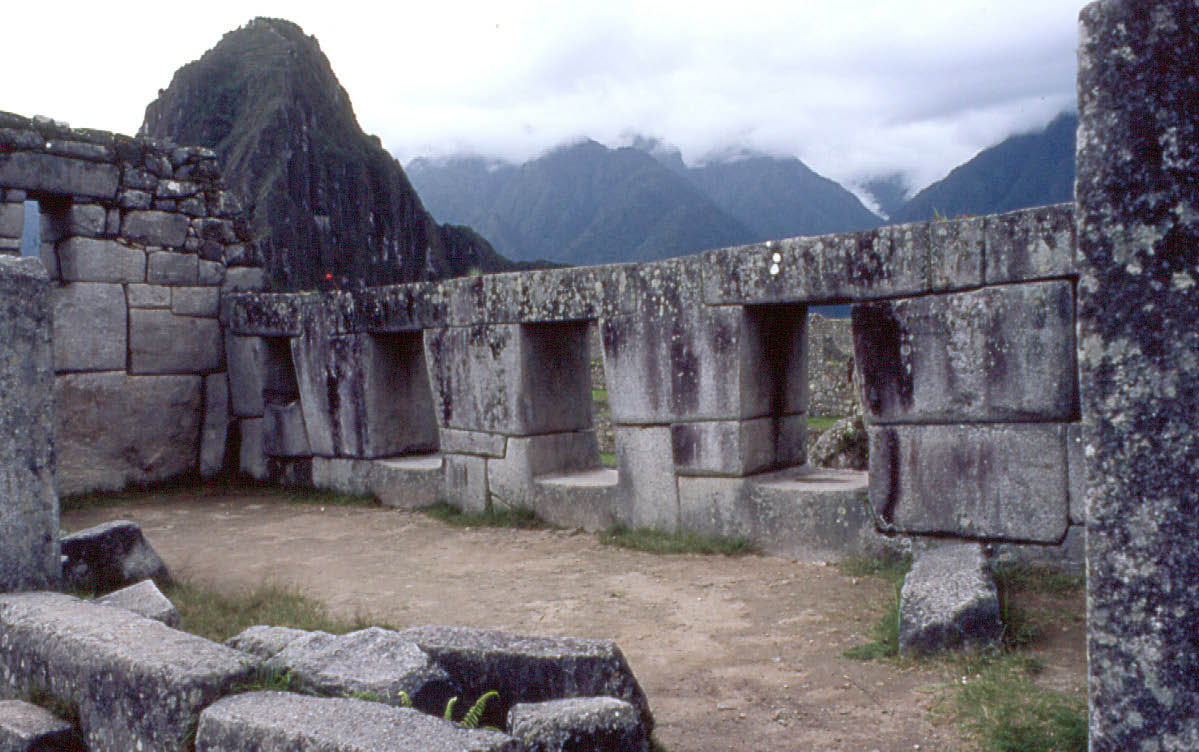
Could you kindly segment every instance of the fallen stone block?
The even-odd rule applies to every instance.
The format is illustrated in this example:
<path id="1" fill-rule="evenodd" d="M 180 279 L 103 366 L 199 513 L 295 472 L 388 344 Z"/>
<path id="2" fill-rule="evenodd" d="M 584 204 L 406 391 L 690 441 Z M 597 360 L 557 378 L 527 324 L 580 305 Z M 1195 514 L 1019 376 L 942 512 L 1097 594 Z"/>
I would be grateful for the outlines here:
<path id="1" fill-rule="evenodd" d="M 257 662 L 253 657 L 129 612 L 60 594 L 44 592 L 0 595 L 0 693 L 11 696 L 41 691 L 78 710 L 80 729 L 90 752 L 176 752 L 187 747 L 202 709 L 251 676 Z"/>
<path id="2" fill-rule="evenodd" d="M 639 719 L 636 709 L 627 702 L 608 697 L 566 699 L 537 703 L 516 705 L 509 711 L 507 729 L 512 735 L 524 743 L 528 752 L 591 752 L 598 749 L 607 752 L 646 752 L 649 748 L 648 736 Z"/>
<path id="3" fill-rule="evenodd" d="M 82 742 L 71 723 L 54 715 L 41 707 L 17 700 L 0 701 L 0 752 L 83 752 L 84 748 Z"/>
<path id="4" fill-rule="evenodd" d="M 918 655 L 965 647 L 984 647 L 997 644 L 1002 632 L 996 586 L 991 576 L 988 562 L 981 544 L 962 543 L 941 545 L 918 554 L 904 581 L 901 593 L 899 621 L 899 648 L 901 655 Z"/>
<path id="5" fill-rule="evenodd" d="M 308 630 L 262 625 L 254 625 L 225 641 L 226 646 L 254 655 L 263 659 L 268 659 L 279 653 L 292 642 L 311 634 Z"/>
<path id="6" fill-rule="evenodd" d="M 96 599 L 97 603 L 127 610 L 137 614 L 163 623 L 172 627 L 179 627 L 180 615 L 173 604 L 159 589 L 153 580 L 147 579 L 136 584 L 113 592 Z"/>
<path id="7" fill-rule="evenodd" d="M 196 752 L 236 752 L 253 749 L 259 752 L 408 752 L 523 752 L 524 746 L 516 739 L 495 731 L 470 729 L 411 709 L 392 707 L 379 703 L 347 698 L 320 698 L 280 692 L 254 692 L 224 698 L 201 713 L 196 742 Z"/>
<path id="8" fill-rule="evenodd" d="M 400 698 L 401 693 L 406 694 L 414 708 L 430 713 L 441 714 L 450 698 L 459 695 L 459 688 L 447 673 L 412 641 L 393 631 L 373 627 L 343 635 L 334 635 L 317 631 L 291 641 L 265 663 L 267 668 L 290 673 L 293 679 L 305 689 L 331 695 L 368 694 L 390 704 L 404 704 Z"/>
<path id="9" fill-rule="evenodd" d="M 502 720 L 513 705 L 576 697 L 610 696 L 626 701 L 635 707 L 647 734 L 653 730 L 653 718 L 646 698 L 618 646 L 610 640 L 531 636 L 502 631 L 464 627 L 422 626 L 400 631 L 399 636 L 413 641 L 436 661 L 462 687 L 464 701 L 472 702 L 485 692 L 493 690 L 500 694 L 495 711 Z M 490 708 L 485 718 L 493 717 Z"/>
<path id="10" fill-rule="evenodd" d="M 134 522 L 118 520 L 83 530 L 63 537 L 60 542 L 63 558 L 63 577 L 69 587 L 81 590 L 109 592 L 150 578 L 165 586 L 171 582 L 171 577 L 164 562 L 145 539 L 138 525 Z"/>

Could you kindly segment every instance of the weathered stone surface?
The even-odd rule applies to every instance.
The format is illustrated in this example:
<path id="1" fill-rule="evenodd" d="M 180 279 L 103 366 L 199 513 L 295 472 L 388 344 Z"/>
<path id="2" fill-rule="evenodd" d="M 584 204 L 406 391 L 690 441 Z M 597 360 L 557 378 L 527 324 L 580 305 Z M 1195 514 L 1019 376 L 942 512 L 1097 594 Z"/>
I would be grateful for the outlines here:
<path id="1" fill-rule="evenodd" d="M 964 647 L 984 647 L 998 644 L 1002 632 L 996 586 L 991 577 L 988 561 L 981 545 L 966 543 L 937 544 L 917 554 L 910 571 L 905 577 L 901 593 L 899 616 L 899 648 L 901 655 L 918 655 Z"/>
<path id="2" fill-rule="evenodd" d="M 23 235 L 24 221 L 24 204 L 19 202 L 0 203 L 0 237 L 11 238 L 19 238 Z"/>
<path id="3" fill-rule="evenodd" d="M 198 257 L 189 253 L 176 253 L 165 251 L 148 253 L 147 280 L 152 284 L 176 286 L 187 286 L 198 285 Z"/>
<path id="4" fill-rule="evenodd" d="M 18 152 L 0 155 L 0 185 L 31 191 L 112 199 L 115 195 L 120 175 L 117 165 L 99 163 L 44 154 Z"/>
<path id="5" fill-rule="evenodd" d="M 524 746 L 513 738 L 495 731 L 470 729 L 411 709 L 390 707 L 379 703 L 347 698 L 320 698 L 280 692 L 254 692 L 227 697 L 202 712 L 196 740 L 196 752 L 224 752 L 251 748 L 260 752 L 289 752 L 300 749 L 310 752 L 364 752 L 378 750 L 401 752 L 523 752 Z"/>
<path id="6" fill-rule="evenodd" d="M 222 284 L 225 274 L 225 266 L 218 262 L 204 260 L 202 259 L 198 261 L 198 275 L 197 284 L 203 286 L 218 286 Z"/>
<path id="7" fill-rule="evenodd" d="M 946 533 L 965 537 L 1017 541 L 1058 542 L 1066 532 L 1068 509 L 1066 427 L 1062 424 L 999 424 L 959 426 L 890 426 L 869 428 L 870 500 L 880 526 L 903 533 L 926 534 Z"/>
<path id="8" fill-rule="evenodd" d="M 1090 743 L 1093 750 L 1157 749 L 1164 750 L 1199 749 L 1199 653 L 1193 646 L 1199 618 L 1199 488 L 1195 477 L 1199 460 L 1199 336 L 1194 317 L 1199 305 L 1199 204 L 1194 176 L 1199 168 L 1198 80 L 1189 66 L 1177 63 L 1199 57 L 1199 22 L 1193 2 L 1174 0 L 1139 3 L 1105 0 L 1083 8 L 1079 45 L 1079 121 L 1077 163 L 1080 366 L 1083 396 L 1083 431 L 1087 469 L 1088 649 L 1090 680 Z"/>
<path id="9" fill-rule="evenodd" d="M 129 284 L 125 286 L 128 306 L 132 308 L 171 308 L 171 288 L 164 286 L 145 284 Z"/>
<path id="10" fill-rule="evenodd" d="M 710 421 L 674 424 L 671 428 L 673 451 L 676 468 L 679 474 L 744 476 L 784 466 L 804 464 L 806 425 L 806 416 L 801 414 L 739 421 Z"/>
<path id="11" fill-rule="evenodd" d="M 199 470 L 202 477 L 212 477 L 220 473 L 225 465 L 230 415 L 228 380 L 223 372 L 204 377 L 204 414 L 200 444 Z"/>
<path id="12" fill-rule="evenodd" d="M 0 501 L 0 591 L 51 588 L 59 583 L 58 504 L 55 482 L 53 371 L 51 336 L 52 306 L 47 274 L 37 259 L 0 256 L 0 488 L 4 489 Z"/>
<path id="13" fill-rule="evenodd" d="M 361 455 L 370 458 L 432 451 L 438 448 L 438 428 L 426 366 L 421 332 L 407 333 L 367 335 L 357 338 L 357 354 L 360 365 L 361 384 L 356 386 L 352 408 L 360 415 L 356 422 L 362 432 Z"/>
<path id="14" fill-rule="evenodd" d="M 668 426 L 646 427 L 617 425 L 614 429 L 618 461 L 620 484 L 626 491 L 623 499 L 630 507 L 618 511 L 619 519 L 630 527 L 647 528 L 670 532 L 678 530 L 679 512 L 671 433 Z"/>
<path id="15" fill-rule="evenodd" d="M 811 446 L 807 460 L 813 467 L 818 467 L 864 471 L 868 469 L 869 437 L 860 415 L 855 415 L 839 420 L 822 433 Z"/>
<path id="16" fill-rule="evenodd" d="M 253 655 L 265 660 L 270 658 L 282 651 L 291 642 L 310 636 L 310 631 L 292 628 L 261 625 L 257 625 L 248 628 L 228 639 L 225 643 L 228 647 Z"/>
<path id="17" fill-rule="evenodd" d="M 929 226 L 929 291 L 960 289 L 982 285 L 984 276 L 984 220 L 980 218 L 964 218 L 956 220 L 931 222 Z"/>
<path id="18" fill-rule="evenodd" d="M 276 336 L 298 336 L 302 330 L 301 313 L 308 302 L 318 298 L 315 294 L 244 293 L 238 294 L 223 289 L 221 320 L 233 333 L 241 335 Z"/>
<path id="19" fill-rule="evenodd" d="M 66 281 L 97 282 L 118 282 L 137 283 L 146 281 L 146 253 L 139 249 L 127 247 L 114 241 L 81 237 L 71 237 L 57 247 L 61 277 Z"/>
<path id="20" fill-rule="evenodd" d="M 864 410 L 870 423 L 1070 421 L 1078 412 L 1077 366 L 1075 352 L 1073 290 L 1067 281 L 1002 286 L 977 291 L 853 306 L 853 321 L 856 356 L 861 372 Z"/>
<path id="21" fill-rule="evenodd" d="M 119 520 L 88 528 L 62 537 L 63 575 L 69 586 L 79 590 L 109 592 L 149 579 L 164 585 L 171 583 L 171 577 L 165 564 L 144 537 L 139 526 L 134 522 Z"/>
<path id="22" fill-rule="evenodd" d="M 57 478 L 59 494 L 71 494 L 94 490 L 117 490 L 132 482 L 145 483 L 171 478 L 195 467 L 201 419 L 201 379 L 197 376 L 129 376 L 123 372 L 61 374 L 54 380 L 55 444 L 58 466 Z"/>
<path id="23" fill-rule="evenodd" d="M 268 476 L 265 454 L 263 444 L 264 418 L 241 418 L 239 422 L 240 435 L 239 462 L 241 472 L 257 480 L 266 480 Z"/>
<path id="24" fill-rule="evenodd" d="M 252 657 L 129 612 L 53 593 L 0 595 L 0 681 L 7 696 L 40 689 L 78 708 L 84 739 L 90 752 L 166 751 L 184 748 L 201 709 L 222 695 L 235 683 L 246 680 L 255 666 Z"/>
<path id="25" fill-rule="evenodd" d="M 232 414 L 241 417 L 261 417 L 264 412 L 263 394 L 266 365 L 266 343 L 262 338 L 227 335 L 225 339 L 226 357 L 229 380 Z"/>
<path id="26" fill-rule="evenodd" d="M 188 216 L 171 212 L 134 210 L 126 213 L 122 221 L 121 232 L 122 236 L 140 244 L 151 246 L 181 247 L 185 241 L 190 223 Z"/>
<path id="27" fill-rule="evenodd" d="M 170 311 L 155 309 L 132 309 L 129 313 L 130 372 L 136 374 L 202 373 L 220 370 L 223 365 L 223 348 L 221 329 L 218 320 L 174 315 Z"/>
<path id="28" fill-rule="evenodd" d="M 268 404 L 265 408 L 263 428 L 263 449 L 266 455 L 273 457 L 293 457 L 308 456 L 312 454 L 299 402 L 294 401 L 286 404 Z"/>
<path id="29" fill-rule="evenodd" d="M 330 366 L 353 372 L 358 368 L 351 355 L 334 361 L 336 355 L 332 343 L 332 334 L 328 318 L 312 307 L 306 307 L 302 314 L 302 335 L 288 339 L 272 337 L 266 340 L 264 389 L 279 396 L 267 401 L 290 402 L 288 392 L 293 385 L 302 410 L 308 438 L 313 454 L 321 456 L 334 456 L 338 454 L 339 425 L 332 409 L 331 400 L 339 400 L 341 395 L 341 379 L 330 379 Z M 347 438 L 351 440 L 359 438 L 351 431 Z"/>
<path id="30" fill-rule="evenodd" d="M 827 317 L 809 310 L 807 319 L 809 404 L 807 413 L 812 416 L 847 416 L 860 409 L 858 393 L 855 384 L 856 369 L 853 350 L 853 337 L 850 319 Z"/>
<path id="31" fill-rule="evenodd" d="M 0 704 L 0 752 L 83 752 L 83 744 L 71 723 L 38 706 L 18 700 L 2 700 Z"/>
<path id="32" fill-rule="evenodd" d="M 147 579 L 133 585 L 119 589 L 96 599 L 97 603 L 127 610 L 150 619 L 155 620 L 172 627 L 179 626 L 180 617 L 176 608 L 162 593 L 152 579 Z"/>
<path id="33" fill-rule="evenodd" d="M 221 286 L 222 292 L 255 291 L 266 288 L 265 272 L 260 268 L 254 267 L 228 267 L 225 271 L 225 276 Z"/>
<path id="34" fill-rule="evenodd" d="M 986 284 L 1025 281 L 1064 276 L 1075 273 L 1075 254 L 1076 250 L 1074 204 L 1068 203 L 1018 211 L 986 217 Z"/>
<path id="35" fill-rule="evenodd" d="M 502 719 L 513 705 L 574 697 L 607 696 L 623 700 L 633 705 L 648 735 L 653 730 L 653 720 L 647 700 L 617 645 L 609 640 L 544 637 L 465 627 L 421 626 L 400 631 L 400 635 L 415 642 L 457 681 L 464 693 L 463 699 L 471 702 L 486 691 L 496 690 L 500 696 L 496 709 Z"/>
<path id="36" fill-rule="evenodd" d="M 460 430 L 448 428 L 442 428 L 439 433 L 439 445 L 442 451 L 454 453 L 471 454 L 487 457 L 502 458 L 505 453 L 507 437 L 503 434 Z"/>
<path id="37" fill-rule="evenodd" d="M 443 457 L 444 489 L 447 501 L 461 510 L 469 512 L 482 512 L 488 509 L 490 502 L 487 483 L 487 459 L 478 456 L 445 453 Z"/>
<path id="38" fill-rule="evenodd" d="M 339 491 L 343 493 L 372 495 L 384 505 L 404 509 L 415 509 L 431 505 L 444 498 L 444 474 L 442 457 L 437 454 L 378 459 L 312 458 L 312 482 L 315 487 Z"/>
<path id="39" fill-rule="evenodd" d="M 621 487 L 619 473 L 615 468 L 604 468 L 542 476 L 535 479 L 536 494 L 533 498 L 533 507 L 537 517 L 555 526 L 582 529 L 588 532 L 597 532 L 609 529 L 616 524 L 629 524 L 632 505 L 628 498 L 628 487 Z"/>
<path id="40" fill-rule="evenodd" d="M 186 316 L 215 317 L 219 314 L 219 289 L 211 287 L 173 287 L 171 291 L 171 309 L 173 314 Z"/>
<path id="41" fill-rule="evenodd" d="M 127 356 L 126 345 L 127 319 L 126 297 L 121 285 L 79 282 L 55 287 L 53 291 L 54 307 L 54 368 L 57 373 L 73 371 L 111 371 L 125 369 Z"/>
<path id="42" fill-rule="evenodd" d="M 455 326 L 467 326 L 487 323 L 562 322 L 601 318 L 629 313 L 632 307 L 634 282 L 629 279 L 638 266 L 626 264 L 528 271 L 519 273 L 491 274 L 472 279 L 455 280 L 445 286 L 449 292 L 450 310 L 448 323 Z"/>
<path id="43" fill-rule="evenodd" d="M 69 234 L 94 237 L 104 234 L 107 218 L 107 213 L 103 206 L 92 204 L 74 204 L 67 209 L 65 217 Z"/>
<path id="44" fill-rule="evenodd" d="M 629 703 L 611 697 L 589 697 L 516 705 L 509 711 L 507 728 L 512 735 L 523 742 L 529 752 L 591 752 L 598 749 L 607 752 L 647 752 L 649 748 L 648 736 L 641 724 L 636 709 Z"/>
<path id="45" fill-rule="evenodd" d="M 449 698 L 459 695 L 460 689 L 450 676 L 410 639 L 390 630 L 373 627 L 341 635 L 333 635 L 318 631 L 290 641 L 264 664 L 269 668 L 288 673 L 303 688 L 321 693 L 342 696 L 358 693 L 369 693 L 390 704 L 401 705 L 405 694 L 416 709 L 435 714 L 442 713 Z"/>
<path id="46" fill-rule="evenodd" d="M 487 460 L 488 490 L 491 503 L 509 509 L 526 507 L 533 492 L 533 484 L 535 476 L 564 473 L 600 467 L 600 460 L 594 431 L 578 431 L 529 437 L 508 437 L 504 457 Z"/>

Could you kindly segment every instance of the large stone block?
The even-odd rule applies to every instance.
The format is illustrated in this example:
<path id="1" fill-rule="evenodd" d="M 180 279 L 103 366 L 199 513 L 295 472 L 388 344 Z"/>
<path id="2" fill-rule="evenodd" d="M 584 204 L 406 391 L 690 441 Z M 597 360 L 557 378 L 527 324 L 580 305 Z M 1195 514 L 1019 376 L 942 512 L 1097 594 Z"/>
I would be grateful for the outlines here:
<path id="1" fill-rule="evenodd" d="M 863 402 L 867 419 L 873 423 L 893 423 L 1070 421 L 1078 415 L 1077 361 L 1075 352 L 1073 291 L 1070 282 L 1056 281 L 988 288 L 972 292 L 859 305 L 852 308 L 856 357 L 861 371 Z"/>
<path id="2" fill-rule="evenodd" d="M 12 203 L 0 203 L 0 237 L 9 238 L 22 238 L 24 223 L 24 206 L 22 202 L 14 202 Z"/>
<path id="3" fill-rule="evenodd" d="M 197 376 L 130 376 L 122 372 L 62 374 L 55 379 L 55 443 L 58 465 L 58 488 L 60 494 L 73 494 L 93 490 L 117 490 L 131 482 L 144 483 L 167 479 L 193 469 L 196 465 L 201 419 L 201 379 Z"/>
<path id="4" fill-rule="evenodd" d="M 302 457 L 312 455 L 304 423 L 303 415 L 298 402 L 293 401 L 285 404 L 267 404 L 265 410 L 263 428 L 263 449 L 268 457 Z"/>
<path id="5" fill-rule="evenodd" d="M 678 530 L 679 508 L 670 428 L 665 426 L 647 427 L 616 425 L 614 430 L 618 461 L 620 483 L 625 492 L 624 500 L 629 506 L 620 512 L 620 522 L 635 528 L 648 528 L 670 532 Z"/>
<path id="6" fill-rule="evenodd" d="M 516 705 L 509 711 L 507 727 L 514 736 L 522 741 L 530 752 L 570 752 L 576 750 L 603 750 L 607 752 L 649 752 L 649 740 L 634 707 L 628 703 L 611 697 L 593 697 L 568 699 Z"/>
<path id="7" fill-rule="evenodd" d="M 1076 247 L 1074 205 L 1068 203 L 1022 210 L 986 217 L 986 284 L 992 284 L 1060 277 L 1076 273 L 1075 258 Z"/>
<path id="8" fill-rule="evenodd" d="M 507 437 L 503 434 L 468 431 L 446 428 L 442 428 L 439 432 L 439 444 L 442 451 L 463 454 L 473 454 L 479 456 L 501 458 L 505 455 Z"/>
<path id="9" fill-rule="evenodd" d="M 438 445 L 438 428 L 425 361 L 421 332 L 408 333 L 365 335 L 358 338 L 358 361 L 361 365 L 361 398 L 352 406 L 360 415 L 358 422 L 362 429 L 362 456 L 378 457 L 434 451 Z"/>
<path id="10" fill-rule="evenodd" d="M 71 723 L 38 706 L 19 700 L 0 701 L 0 750 L 7 752 L 83 752 L 83 745 Z"/>
<path id="11" fill-rule="evenodd" d="M 321 698 L 281 692 L 252 692 L 221 699 L 202 713 L 196 740 L 196 752 L 225 752 L 229 750 L 253 749 L 262 752 L 287 752 L 300 749 L 310 752 L 363 752 L 369 750 L 394 750 L 398 752 L 524 752 L 524 745 L 512 737 L 490 730 L 467 729 L 451 722 L 410 709 L 391 707 L 380 703 L 348 698 Z"/>
<path id="12" fill-rule="evenodd" d="M 114 241 L 82 237 L 71 237 L 61 243 L 57 249 L 61 277 L 64 281 L 134 283 L 146 282 L 146 253 L 142 250 L 122 245 Z"/>
<path id="13" fill-rule="evenodd" d="M 471 512 L 484 512 L 489 508 L 490 500 L 487 482 L 487 460 L 481 457 L 448 453 L 443 455 L 444 488 L 447 501 L 462 511 Z"/>
<path id="14" fill-rule="evenodd" d="M 648 735 L 655 726 L 648 702 L 618 646 L 610 640 L 566 638 L 525 635 L 504 631 L 463 627 L 422 626 L 403 630 L 398 634 L 413 641 L 436 661 L 462 688 L 465 700 L 470 701 L 488 691 L 497 691 L 500 697 L 495 711 L 502 719 L 513 705 L 559 699 L 598 696 L 613 697 L 633 704 Z"/>
<path id="15" fill-rule="evenodd" d="M 239 417 L 261 417 L 265 411 L 263 399 L 267 345 L 262 337 L 247 337 L 229 334 L 225 338 L 226 358 L 229 381 L 232 414 Z"/>
<path id="16" fill-rule="evenodd" d="M 242 473 L 257 480 L 264 480 L 268 479 L 268 473 L 264 448 L 264 418 L 244 418 L 239 421 L 240 440 L 239 453 L 239 466 Z"/>
<path id="17" fill-rule="evenodd" d="M 172 312 L 177 315 L 207 317 L 216 318 L 219 312 L 219 289 L 212 287 L 173 287 L 171 291 L 171 301 L 170 305 Z"/>
<path id="18" fill-rule="evenodd" d="M 165 251 L 148 253 L 147 276 L 147 281 L 152 284 L 174 286 L 193 286 L 198 284 L 198 257 L 190 253 L 177 253 Z"/>
<path id="19" fill-rule="evenodd" d="M 112 592 L 96 599 L 97 603 L 111 607 L 120 608 L 157 621 L 171 627 L 178 627 L 181 618 L 177 609 L 164 595 L 152 579 L 147 579 L 132 585 Z"/>
<path id="20" fill-rule="evenodd" d="M 128 304 L 132 308 L 171 308 L 171 288 L 164 286 L 145 284 L 129 284 L 125 286 Z"/>
<path id="21" fill-rule="evenodd" d="M 258 294 L 243 293 L 239 294 L 222 291 L 222 303 L 221 322 L 234 333 L 240 335 L 279 336 L 298 336 L 302 329 L 302 315 L 306 302 L 318 298 L 314 293 L 299 294 L 262 293 Z"/>
<path id="22" fill-rule="evenodd" d="M 61 540 L 64 578 L 70 587 L 77 590 L 108 592 L 150 579 L 167 586 L 173 581 L 165 564 L 146 539 L 136 523 L 124 520 L 116 520 L 63 536 Z"/>
<path id="23" fill-rule="evenodd" d="M 221 329 L 218 320 L 174 315 L 170 311 L 155 309 L 131 309 L 129 315 L 130 372 L 137 374 L 204 373 L 220 370 L 223 365 L 223 348 Z"/>
<path id="24" fill-rule="evenodd" d="M 190 218 L 185 215 L 172 212 L 135 210 L 125 214 L 121 227 L 121 236 L 146 246 L 182 247 L 187 236 L 187 232 L 190 225 Z"/>
<path id="25" fill-rule="evenodd" d="M 675 424 L 671 426 L 672 443 L 676 468 L 679 474 L 745 476 L 779 467 L 803 464 L 806 434 L 806 414 L 770 417 L 739 421 L 711 421 Z"/>
<path id="26" fill-rule="evenodd" d="M 950 543 L 934 546 L 917 554 L 910 570 L 905 577 L 900 598 L 898 640 L 901 655 L 920 655 L 965 647 L 984 648 L 998 645 L 1002 632 L 997 591 L 985 552 L 980 544 Z"/>
<path id="27" fill-rule="evenodd" d="M 104 207 L 96 204 L 72 204 L 65 213 L 65 219 L 67 228 L 70 235 L 77 235 L 93 237 L 104 234 L 107 220 L 107 212 Z"/>
<path id="28" fill-rule="evenodd" d="M 78 709 L 79 721 L 88 749 L 93 752 L 172 751 L 185 748 L 202 709 L 228 691 L 235 683 L 247 680 L 257 662 L 250 656 L 126 611 L 54 593 L 0 595 L 0 684 L 7 696 L 41 690 Z"/>
<path id="29" fill-rule="evenodd" d="M 125 370 L 127 353 L 126 347 L 127 319 L 126 297 L 121 285 L 83 282 L 54 287 L 54 367 L 56 372 Z"/>
<path id="30" fill-rule="evenodd" d="M 120 177 L 119 167 L 114 164 L 106 164 L 45 154 L 18 152 L 0 155 L 0 185 L 23 190 L 111 199 L 115 196 Z"/>
<path id="31" fill-rule="evenodd" d="M 533 484 L 535 476 L 598 468 L 601 464 L 594 430 L 526 437 L 508 437 L 504 457 L 487 460 L 488 490 L 492 504 L 512 509 L 529 507 L 534 491 Z"/>
<path id="32" fill-rule="evenodd" d="M 1183 61 L 1199 59 L 1199 22 L 1193 2 L 1168 0 L 1139 3 L 1104 0 L 1082 10 L 1079 46 L 1079 114 L 1076 184 L 1079 255 L 1079 327 L 1087 494 L 1088 628 L 1090 746 L 1092 750 L 1199 749 L 1199 653 L 1194 649 L 1199 615 L 1199 486 L 1196 482 L 1199 453 L 1199 337 L 1194 315 L 1199 309 L 1199 201 L 1194 177 L 1199 170 L 1199 135 L 1195 113 L 1199 80 Z"/>
<path id="33" fill-rule="evenodd" d="M 889 426 L 870 428 L 870 500 L 880 526 L 907 534 L 948 534 L 972 538 L 1055 543 L 1065 535 L 1068 519 L 1068 505 L 1066 426 L 1062 424 L 1001 424 L 997 425 Z"/>
<path id="34" fill-rule="evenodd" d="M 204 377 L 204 415 L 200 446 L 199 470 L 202 477 L 212 477 L 220 473 L 225 467 L 230 416 L 228 379 L 223 372 Z"/>
<path id="35" fill-rule="evenodd" d="M 0 256 L 0 489 L 0 541 L 0 591 L 51 588 L 59 583 L 58 504 L 55 481 L 53 370 L 51 336 L 52 312 L 50 290 L 45 270 L 38 259 Z"/>
<path id="36" fill-rule="evenodd" d="M 373 460 L 314 457 L 312 461 L 312 483 L 314 487 L 335 490 L 343 493 L 372 495 L 384 505 L 404 509 L 414 509 L 432 505 L 445 496 L 443 462 L 440 455 L 431 454 Z"/>

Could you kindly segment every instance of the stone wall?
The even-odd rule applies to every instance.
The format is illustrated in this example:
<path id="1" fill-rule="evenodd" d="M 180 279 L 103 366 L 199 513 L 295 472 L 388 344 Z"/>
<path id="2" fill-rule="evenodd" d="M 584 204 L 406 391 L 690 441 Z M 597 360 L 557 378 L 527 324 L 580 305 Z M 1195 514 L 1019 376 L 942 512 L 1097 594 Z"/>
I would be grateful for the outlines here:
<path id="1" fill-rule="evenodd" d="M 36 201 L 41 231 L 40 256 L 52 282 L 54 391 L 59 494 L 70 494 L 155 481 L 198 470 L 213 473 L 224 459 L 227 392 L 222 333 L 216 317 L 222 292 L 260 288 L 263 274 L 236 199 L 223 187 L 213 151 L 92 130 L 74 130 L 51 120 L 0 113 L 0 251 L 16 251 L 29 201 Z"/>
<path id="2" fill-rule="evenodd" d="M 828 317 L 813 312 L 808 317 L 809 365 L 809 411 L 812 416 L 833 417 L 848 416 L 861 409 L 858 405 L 858 391 L 855 384 L 856 368 L 854 359 L 852 326 L 849 319 Z"/>

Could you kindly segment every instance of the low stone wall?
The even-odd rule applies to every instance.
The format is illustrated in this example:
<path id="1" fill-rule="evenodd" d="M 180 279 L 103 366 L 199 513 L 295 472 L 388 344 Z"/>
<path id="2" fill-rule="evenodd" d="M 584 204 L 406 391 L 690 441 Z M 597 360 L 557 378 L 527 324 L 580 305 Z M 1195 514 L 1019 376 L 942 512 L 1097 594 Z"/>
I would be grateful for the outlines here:
<path id="1" fill-rule="evenodd" d="M 26 211 L 37 207 L 41 258 L 52 282 L 58 490 L 62 495 L 158 480 L 200 469 L 213 472 L 224 458 L 226 394 L 222 333 L 216 317 L 222 292 L 261 288 L 262 271 L 237 201 L 222 185 L 215 154 L 209 150 L 91 130 L 75 130 L 49 120 L 0 113 L 0 252 L 19 249 Z"/>

